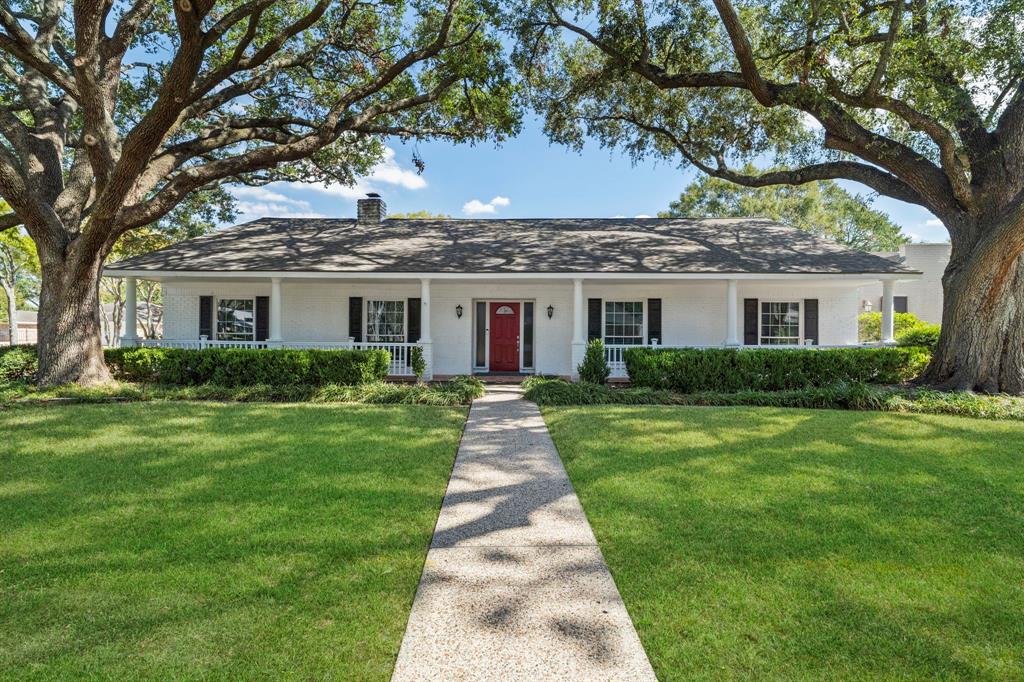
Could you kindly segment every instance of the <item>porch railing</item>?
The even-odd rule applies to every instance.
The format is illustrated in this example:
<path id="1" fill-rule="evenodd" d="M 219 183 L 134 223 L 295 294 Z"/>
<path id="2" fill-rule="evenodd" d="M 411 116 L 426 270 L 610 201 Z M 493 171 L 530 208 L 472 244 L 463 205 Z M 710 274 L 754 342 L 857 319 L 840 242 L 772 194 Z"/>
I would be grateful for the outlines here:
<path id="1" fill-rule="evenodd" d="M 222 348 L 253 348 L 257 349 L 272 348 L 328 350 L 349 350 L 353 349 L 364 350 L 381 349 L 389 351 L 391 358 L 389 376 L 405 377 L 414 375 L 411 362 L 412 350 L 418 343 L 369 342 L 339 341 L 288 341 L 271 343 L 264 341 L 237 341 L 198 339 L 146 339 L 138 341 L 139 345 L 146 347 L 157 347 L 191 349 Z"/>

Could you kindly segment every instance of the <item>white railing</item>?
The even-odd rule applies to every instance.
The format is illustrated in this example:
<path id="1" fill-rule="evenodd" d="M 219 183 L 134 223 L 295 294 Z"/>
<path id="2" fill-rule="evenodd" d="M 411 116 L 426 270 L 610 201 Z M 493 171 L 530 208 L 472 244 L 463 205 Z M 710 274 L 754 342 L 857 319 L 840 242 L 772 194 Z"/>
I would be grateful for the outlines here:
<path id="1" fill-rule="evenodd" d="M 381 349 L 389 351 L 391 355 L 390 376 L 414 376 L 412 365 L 412 348 L 419 345 L 415 343 L 355 342 L 351 340 L 339 341 L 287 341 L 281 342 L 212 340 L 200 338 L 201 339 L 147 339 L 138 341 L 139 345 L 146 347 L 155 347 L 193 349 L 218 348 L 254 348 L 258 349 L 271 348 L 329 350 L 338 350 L 355 349 L 364 350 Z"/>
<path id="2" fill-rule="evenodd" d="M 624 351 L 631 348 L 647 348 L 658 349 L 687 348 L 694 349 L 725 348 L 725 345 L 678 345 L 637 344 L 633 345 L 605 345 L 605 356 L 610 372 L 609 378 L 628 378 L 624 356 Z M 819 349 L 857 347 L 849 345 L 809 345 L 788 344 L 780 345 L 739 346 L 738 349 L 750 349 L 754 348 L 776 350 L 787 350 L 812 348 Z"/>

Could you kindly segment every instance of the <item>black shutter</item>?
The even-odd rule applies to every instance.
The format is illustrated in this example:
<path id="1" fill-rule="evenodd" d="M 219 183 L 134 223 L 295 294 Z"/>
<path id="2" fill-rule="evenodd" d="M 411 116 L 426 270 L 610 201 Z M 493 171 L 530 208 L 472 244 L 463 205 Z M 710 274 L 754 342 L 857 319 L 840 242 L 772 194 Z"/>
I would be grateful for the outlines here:
<path id="1" fill-rule="evenodd" d="M 804 299 L 804 341 L 810 341 L 815 345 L 819 345 L 819 304 L 818 299 Z"/>
<path id="2" fill-rule="evenodd" d="M 213 338 L 213 296 L 199 296 L 199 337 L 206 336 L 208 340 Z"/>
<path id="3" fill-rule="evenodd" d="M 652 343 L 652 339 L 658 339 L 659 344 L 663 345 L 664 341 L 662 337 L 662 299 L 647 299 L 648 317 L 648 344 Z"/>
<path id="4" fill-rule="evenodd" d="M 407 342 L 411 343 L 415 343 L 419 341 L 421 334 L 421 313 L 422 307 L 420 298 L 409 298 L 407 302 Z"/>
<path id="5" fill-rule="evenodd" d="M 754 298 L 744 299 L 744 345 L 758 345 L 758 299 Z"/>
<path id="6" fill-rule="evenodd" d="M 599 298 L 590 298 L 588 301 L 588 315 L 587 330 L 588 340 L 598 339 L 602 338 L 602 300 Z"/>
<path id="7" fill-rule="evenodd" d="M 908 313 L 908 296 L 894 296 L 894 313 Z"/>
<path id="8" fill-rule="evenodd" d="M 266 341 L 269 336 L 269 296 L 257 296 L 255 300 L 255 341 Z"/>
<path id="9" fill-rule="evenodd" d="M 362 315 L 363 301 L 362 297 L 349 297 L 349 306 L 348 335 L 356 342 L 362 342 Z"/>

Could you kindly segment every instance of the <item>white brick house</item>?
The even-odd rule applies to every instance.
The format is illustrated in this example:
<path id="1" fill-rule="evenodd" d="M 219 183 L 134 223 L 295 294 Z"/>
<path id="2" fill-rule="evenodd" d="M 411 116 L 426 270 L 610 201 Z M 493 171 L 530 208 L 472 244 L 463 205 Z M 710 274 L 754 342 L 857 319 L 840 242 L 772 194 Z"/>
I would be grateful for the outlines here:
<path id="1" fill-rule="evenodd" d="M 622 376 L 621 351 L 628 346 L 855 345 L 861 289 L 882 282 L 887 303 L 886 340 L 891 340 L 892 292 L 896 282 L 915 280 L 920 273 L 888 259 L 850 250 L 790 227 L 759 219 L 689 221 L 676 219 L 387 220 L 379 197 L 360 200 L 359 219 L 261 219 L 111 265 L 104 274 L 126 278 L 130 297 L 139 278 L 163 281 L 164 340 L 143 342 L 170 346 L 385 347 L 393 352 L 392 374 L 409 375 L 408 349 L 421 346 L 432 378 L 473 373 L 533 373 L 574 376 L 589 338 L 603 337 L 614 373 Z"/>

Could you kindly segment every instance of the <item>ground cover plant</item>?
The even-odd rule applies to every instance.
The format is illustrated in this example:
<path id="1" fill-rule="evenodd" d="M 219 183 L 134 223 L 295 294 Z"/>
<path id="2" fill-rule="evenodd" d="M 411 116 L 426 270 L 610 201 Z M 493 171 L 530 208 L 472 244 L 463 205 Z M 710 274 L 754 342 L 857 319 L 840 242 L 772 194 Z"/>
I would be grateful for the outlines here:
<path id="1" fill-rule="evenodd" d="M 7 445 L 0 453 L 0 515 L 4 527 L 0 553 L 0 679 L 275 679 L 279 678 L 387 680 L 390 676 L 463 425 L 465 409 L 413 406 L 233 405 L 210 403 L 132 404 L 17 409 L 0 413 L 0 431 Z"/>
<path id="2" fill-rule="evenodd" d="M 944 416 L 746 408 L 592 406 L 544 409 L 544 416 L 646 650 L 661 680 L 724 679 L 794 680 L 935 679 L 1021 679 L 1024 675 L 1024 588 L 1024 424 Z"/>

